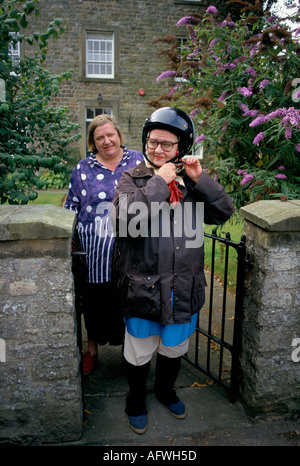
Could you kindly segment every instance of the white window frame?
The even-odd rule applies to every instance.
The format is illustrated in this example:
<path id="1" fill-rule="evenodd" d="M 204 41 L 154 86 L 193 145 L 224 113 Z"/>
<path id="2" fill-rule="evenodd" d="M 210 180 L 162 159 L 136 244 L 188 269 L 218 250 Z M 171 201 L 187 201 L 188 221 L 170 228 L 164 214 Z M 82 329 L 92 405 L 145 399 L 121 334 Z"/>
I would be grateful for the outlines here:
<path id="1" fill-rule="evenodd" d="M 8 48 L 8 53 L 12 60 L 13 64 L 13 65 L 16 69 L 19 65 L 21 56 L 21 51 L 20 42 L 14 43 L 15 42 L 10 42 Z M 18 33 L 12 32 L 8 33 L 12 36 L 18 35 Z"/>
<path id="2" fill-rule="evenodd" d="M 115 51 L 114 53 L 115 45 L 115 36 L 113 32 L 97 32 L 87 31 L 86 34 L 86 77 L 89 78 L 115 79 Z"/>

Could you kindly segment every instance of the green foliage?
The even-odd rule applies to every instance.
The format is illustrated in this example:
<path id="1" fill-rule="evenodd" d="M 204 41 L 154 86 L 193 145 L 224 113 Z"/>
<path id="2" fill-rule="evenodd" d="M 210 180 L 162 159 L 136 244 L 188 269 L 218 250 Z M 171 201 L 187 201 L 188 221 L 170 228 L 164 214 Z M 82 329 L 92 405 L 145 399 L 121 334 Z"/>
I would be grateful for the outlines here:
<path id="1" fill-rule="evenodd" d="M 41 180 L 45 183 L 42 189 L 61 189 L 68 188 L 69 183 L 70 179 L 70 173 L 68 172 L 54 173 L 54 171 L 52 170 L 45 170 L 40 177 L 40 181 Z"/>
<path id="2" fill-rule="evenodd" d="M 234 23 L 229 16 L 220 23 L 214 18 L 213 6 L 205 15 L 196 15 L 182 18 L 177 24 L 187 26 L 189 36 L 174 59 L 172 69 L 161 74 L 156 81 L 173 76 L 183 78 L 168 94 L 157 101 L 152 102 L 152 106 L 173 105 L 181 107 L 190 113 L 194 120 L 196 129 L 199 136 L 195 142 L 202 143 L 209 161 L 206 166 L 210 174 L 226 187 L 238 207 L 255 200 L 279 198 L 283 200 L 299 198 L 300 153 L 300 112 L 299 108 L 300 94 L 300 77 L 296 74 L 300 68 L 300 50 L 299 43 L 288 28 L 283 26 L 278 18 L 267 15 L 260 17 L 253 14 L 253 5 L 250 13 Z"/>
<path id="3" fill-rule="evenodd" d="M 48 28 L 45 32 L 26 35 L 25 31 L 31 14 L 39 15 L 38 1 L 14 0 L 7 2 L 0 0 L 0 77 L 5 81 L 6 89 L 6 100 L 0 104 L 0 203 L 19 204 L 25 204 L 37 196 L 35 189 L 42 189 L 46 183 L 38 177 L 40 169 L 50 169 L 57 174 L 68 173 L 64 161 L 68 161 L 68 145 L 79 138 L 74 131 L 79 127 L 70 121 L 68 109 L 62 106 L 54 107 L 51 103 L 51 98 L 57 95 L 62 82 L 71 78 L 73 72 L 67 71 L 59 75 L 53 75 L 42 66 L 46 57 L 49 40 L 55 38 L 65 30 L 61 20 L 56 19 L 50 23 Z M 18 44 L 23 42 L 30 45 L 33 51 L 32 55 L 20 59 L 18 64 L 14 63 L 9 53 L 9 44 Z"/>

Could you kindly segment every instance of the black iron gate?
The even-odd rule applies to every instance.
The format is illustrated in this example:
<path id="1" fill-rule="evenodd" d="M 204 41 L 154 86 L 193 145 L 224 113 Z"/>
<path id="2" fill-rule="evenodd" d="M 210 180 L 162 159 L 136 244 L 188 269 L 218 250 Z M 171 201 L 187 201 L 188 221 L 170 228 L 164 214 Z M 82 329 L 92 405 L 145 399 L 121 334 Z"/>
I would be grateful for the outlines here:
<path id="1" fill-rule="evenodd" d="M 239 359 L 241 340 L 241 325 L 243 294 L 244 272 L 246 260 L 246 239 L 243 235 L 239 244 L 230 239 L 230 235 L 228 232 L 225 238 L 217 236 L 216 230 L 212 230 L 212 234 L 205 233 L 204 241 L 212 241 L 212 246 L 211 251 L 209 307 L 207 311 L 206 328 L 203 328 L 201 321 L 202 311 L 198 314 L 198 320 L 195 335 L 195 343 L 194 354 L 190 354 L 190 350 L 183 358 L 201 371 L 215 382 L 219 384 L 229 392 L 230 400 L 233 403 L 237 398 L 239 383 Z M 219 312 L 220 327 L 217 335 L 212 330 L 214 307 L 213 309 L 214 297 L 215 259 L 216 243 L 223 245 L 223 289 L 222 306 Z M 236 270 L 235 301 L 234 308 L 232 314 L 232 323 L 229 342 L 225 335 L 227 291 L 229 254 L 233 247 L 236 252 L 236 257 L 237 261 Z M 227 352 L 231 357 L 229 363 L 226 358 L 227 369 L 224 369 L 224 353 Z M 212 353 L 214 353 L 214 360 L 212 363 Z M 201 338 L 202 344 L 199 343 Z"/>

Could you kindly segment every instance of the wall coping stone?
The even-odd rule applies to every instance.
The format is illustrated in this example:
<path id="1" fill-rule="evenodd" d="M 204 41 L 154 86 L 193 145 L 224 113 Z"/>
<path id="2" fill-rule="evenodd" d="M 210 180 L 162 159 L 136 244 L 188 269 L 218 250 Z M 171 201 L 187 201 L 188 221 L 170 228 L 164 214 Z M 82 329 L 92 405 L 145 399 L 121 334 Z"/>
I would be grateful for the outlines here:
<path id="1" fill-rule="evenodd" d="M 240 214 L 247 220 L 268 231 L 288 232 L 295 231 L 300 231 L 300 200 L 294 200 L 283 202 L 279 200 L 263 200 L 245 206 L 240 209 Z"/>
<path id="2" fill-rule="evenodd" d="M 0 241 L 9 241 L 33 239 L 66 238 L 72 237 L 76 215 L 75 212 L 53 205 L 48 204 L 46 205 L 4 205 L 0 206 Z"/>

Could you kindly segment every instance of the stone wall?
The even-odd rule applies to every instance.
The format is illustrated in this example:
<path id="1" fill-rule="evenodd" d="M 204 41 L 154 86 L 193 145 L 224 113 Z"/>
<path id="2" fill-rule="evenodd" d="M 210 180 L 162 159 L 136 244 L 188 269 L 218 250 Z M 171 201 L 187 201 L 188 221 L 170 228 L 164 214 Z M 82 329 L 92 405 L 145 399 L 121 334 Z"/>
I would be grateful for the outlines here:
<path id="1" fill-rule="evenodd" d="M 0 308 L 0 443 L 41 444 L 58 441 L 69 441 L 80 438 L 82 431 L 82 395 L 80 369 L 80 357 L 77 340 L 70 252 L 71 242 L 74 220 L 74 213 L 51 205 L 14 206 L 2 205 L 0 209 L 0 259 L 1 275 L 0 279 L 1 299 Z"/>
<path id="2" fill-rule="evenodd" d="M 247 239 L 246 243 L 249 262 L 246 273 L 242 343 L 242 380 L 241 393 L 243 401 L 253 414 L 271 413 L 292 415 L 300 412 L 300 279 L 300 201 L 283 202 L 279 201 L 261 201 L 240 209 L 245 220 L 244 233 Z"/>
<path id="3" fill-rule="evenodd" d="M 0 206 L 0 288 L 1 292 L 0 317 L 0 443 L 39 444 L 74 441 L 81 437 L 83 424 L 83 413 L 80 365 L 70 252 L 75 216 L 72 212 L 51 205 L 11 206 Z M 241 398 L 246 408 L 253 414 L 297 415 L 300 410 L 300 332 L 299 312 L 300 304 L 299 282 L 300 224 L 300 201 L 261 201 L 240 209 L 244 218 L 249 260 L 246 274 L 242 336 L 241 371 L 242 375 Z"/>

